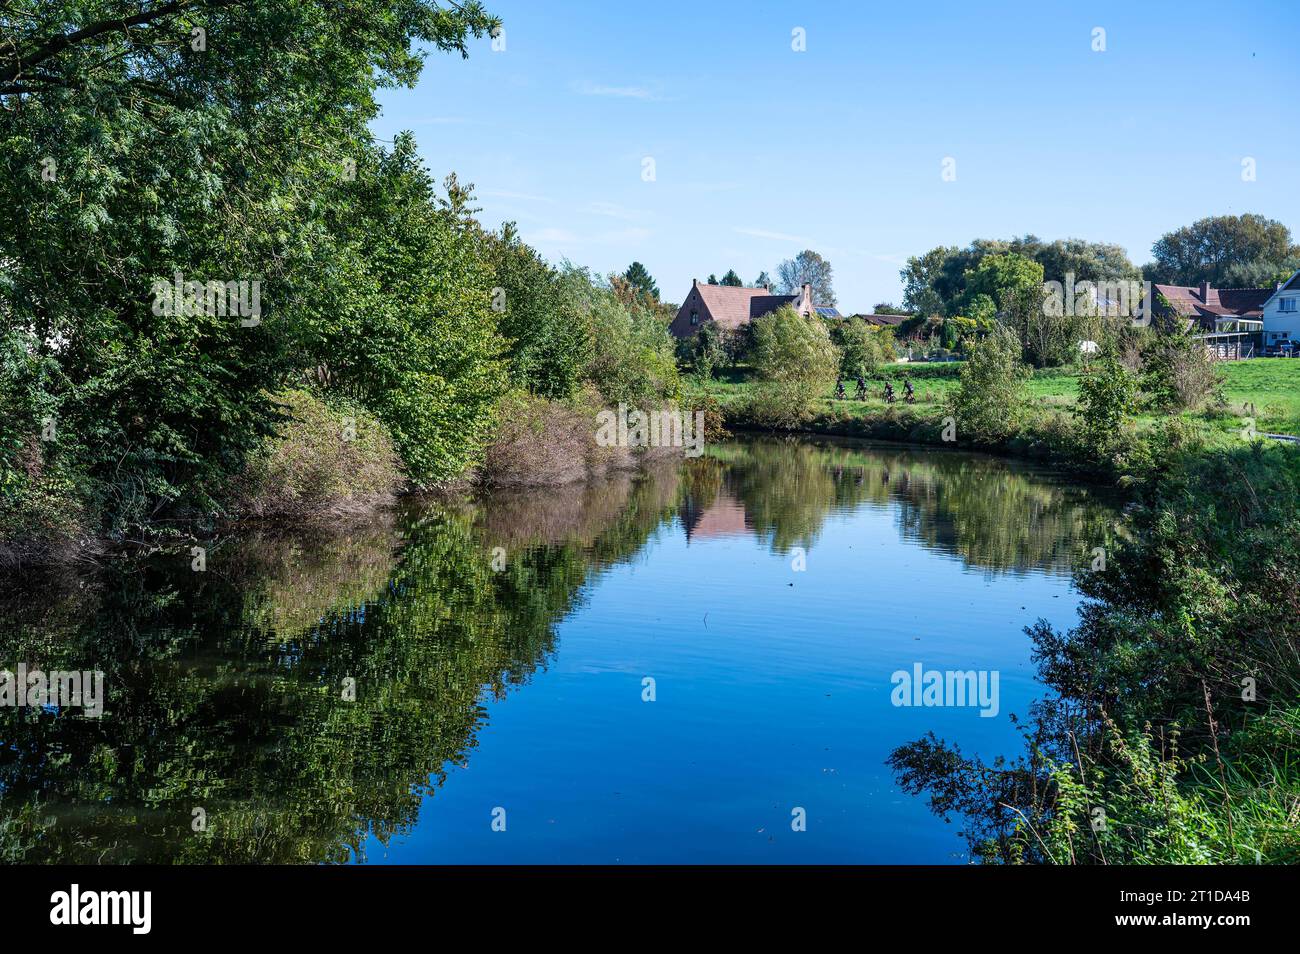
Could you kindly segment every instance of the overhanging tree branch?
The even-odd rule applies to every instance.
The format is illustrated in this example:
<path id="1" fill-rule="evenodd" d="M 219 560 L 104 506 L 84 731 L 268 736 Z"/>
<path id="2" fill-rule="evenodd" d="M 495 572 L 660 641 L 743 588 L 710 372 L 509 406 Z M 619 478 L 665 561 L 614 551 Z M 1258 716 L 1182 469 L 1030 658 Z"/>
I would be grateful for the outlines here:
<path id="1" fill-rule="evenodd" d="M 243 0 L 175 0 L 155 8 L 132 16 L 100 21 L 76 31 L 46 40 L 29 53 L 20 52 L 6 59 L 10 61 L 0 69 L 0 89 L 10 86 L 23 77 L 27 71 L 78 44 L 109 33 L 127 32 L 134 27 L 146 25 L 171 16 L 199 9 L 211 9 L 231 6 Z"/>

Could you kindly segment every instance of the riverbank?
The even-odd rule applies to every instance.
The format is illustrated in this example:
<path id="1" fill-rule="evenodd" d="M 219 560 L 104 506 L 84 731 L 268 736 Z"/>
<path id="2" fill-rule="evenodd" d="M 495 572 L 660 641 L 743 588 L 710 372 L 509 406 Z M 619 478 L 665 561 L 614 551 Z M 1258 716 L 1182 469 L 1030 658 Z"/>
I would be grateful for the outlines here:
<path id="1" fill-rule="evenodd" d="M 1026 420 L 1014 434 L 996 441 L 972 439 L 958 427 L 945 429 L 949 396 L 957 390 L 963 362 L 885 365 L 874 374 L 865 399 L 836 399 L 828 393 L 795 429 L 774 428 L 755 417 L 750 407 L 758 387 L 741 367 L 713 379 L 692 384 L 717 404 L 728 429 L 759 432 L 794 432 L 954 447 L 1048 462 L 1067 469 L 1085 479 L 1109 482 L 1137 475 L 1151 463 L 1152 454 L 1167 454 L 1171 434 L 1181 448 L 1228 449 L 1267 434 L 1300 436 L 1300 360 L 1258 359 L 1223 364 L 1222 401 L 1214 400 L 1203 409 L 1172 416 L 1137 414 L 1131 420 L 1126 451 L 1113 461 L 1100 460 L 1076 439 L 1073 411 L 1079 397 L 1079 373 L 1068 370 L 1038 370 L 1025 385 L 1030 404 Z M 911 380 L 915 388 L 915 404 L 903 402 L 903 380 Z M 883 399 L 883 382 L 891 382 L 898 398 L 891 404 Z"/>

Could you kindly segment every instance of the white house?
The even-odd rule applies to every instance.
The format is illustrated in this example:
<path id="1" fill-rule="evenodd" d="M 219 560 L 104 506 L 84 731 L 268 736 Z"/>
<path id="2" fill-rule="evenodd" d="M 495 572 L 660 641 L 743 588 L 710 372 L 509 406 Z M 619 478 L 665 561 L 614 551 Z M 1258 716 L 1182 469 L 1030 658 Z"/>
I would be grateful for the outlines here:
<path id="1" fill-rule="evenodd" d="M 1300 269 L 1285 283 L 1280 285 L 1265 302 L 1262 308 L 1263 342 L 1265 348 L 1271 350 L 1288 341 L 1300 345 Z"/>

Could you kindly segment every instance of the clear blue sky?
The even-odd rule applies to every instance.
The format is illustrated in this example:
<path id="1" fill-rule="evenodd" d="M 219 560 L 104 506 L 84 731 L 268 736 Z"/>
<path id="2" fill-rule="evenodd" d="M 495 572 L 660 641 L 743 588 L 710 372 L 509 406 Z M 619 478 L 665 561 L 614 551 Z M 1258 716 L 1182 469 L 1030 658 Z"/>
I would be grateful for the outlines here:
<path id="1" fill-rule="evenodd" d="M 476 40 L 467 62 L 454 55 L 432 55 L 417 89 L 385 91 L 376 136 L 412 129 L 435 176 L 454 170 L 476 186 L 485 225 L 515 219 L 525 238 L 553 262 L 565 257 L 603 273 L 643 261 L 669 301 L 681 301 L 694 278 L 735 268 L 747 282 L 808 246 L 830 258 L 842 312 L 868 311 L 876 301 L 901 299 L 898 270 L 906 258 L 937 245 L 1021 234 L 1118 242 L 1140 266 L 1161 233 L 1211 214 L 1258 212 L 1300 229 L 1300 1 L 1268 0 L 1240 6 L 1206 2 L 1043 3 L 655 2 L 488 0 L 487 8 L 505 20 L 505 51 Z M 1256 159 L 1257 181 L 1242 181 L 1242 157 Z M 1106 52 L 1092 52 L 1094 27 L 1105 28 Z M 792 51 L 794 28 L 806 30 L 806 52 Z M 944 157 L 956 159 L 956 181 L 941 178 Z M 642 181 L 642 160 L 655 159 L 655 182 Z"/>

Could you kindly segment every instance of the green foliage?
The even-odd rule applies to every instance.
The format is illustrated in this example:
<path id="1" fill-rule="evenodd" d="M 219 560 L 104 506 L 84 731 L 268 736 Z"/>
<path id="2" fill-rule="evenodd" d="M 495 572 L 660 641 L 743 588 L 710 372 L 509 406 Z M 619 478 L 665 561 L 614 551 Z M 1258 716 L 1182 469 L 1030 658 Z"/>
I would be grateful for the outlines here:
<path id="1" fill-rule="evenodd" d="M 1080 422 L 1085 446 L 1090 454 L 1098 459 L 1106 458 L 1118 442 L 1125 421 L 1132 408 L 1136 392 L 1136 381 L 1131 373 L 1112 356 L 1106 356 L 1087 374 L 1079 380 L 1079 397 L 1074 412 Z"/>
<path id="2" fill-rule="evenodd" d="M 1217 395 L 1223 380 L 1205 344 L 1185 330 L 1167 330 L 1148 335 L 1141 344 L 1141 362 L 1140 385 L 1147 408 L 1157 413 L 1169 414 L 1195 408 Z"/>
<path id="3" fill-rule="evenodd" d="M 622 401 L 637 405 L 648 405 L 679 396 L 681 384 L 675 361 L 675 346 L 666 325 L 654 311 L 637 301 L 626 305 L 609 286 L 594 282 L 588 270 L 567 265 L 561 271 L 565 299 L 580 316 L 587 330 L 588 354 L 584 377 L 611 403 Z"/>
<path id="4" fill-rule="evenodd" d="M 1048 243 L 1031 234 L 1009 240 L 976 239 L 965 248 L 940 246 L 910 260 L 900 272 L 904 285 L 904 306 L 925 316 L 962 313 L 972 318 L 969 307 L 961 304 L 966 297 L 968 277 L 977 272 L 985 257 L 1012 255 L 1035 262 L 1042 267 L 1044 278 L 1064 282 L 1071 273 L 1077 281 L 1111 281 L 1140 278 L 1140 273 L 1121 246 L 1073 239 L 1059 240 Z M 995 294 L 992 300 L 1001 301 Z"/>
<path id="5" fill-rule="evenodd" d="M 892 330 L 878 329 L 868 325 L 865 321 L 852 319 L 841 320 L 835 319 L 830 324 L 831 339 L 840 352 L 838 375 L 850 378 L 870 375 L 883 365 L 893 360 L 894 354 Z"/>
<path id="6" fill-rule="evenodd" d="M 294 0 L 273 4 L 156 4 L 125 30 L 118 5 L 89 0 L 26 0 L 0 13 L 10 48 L 0 51 L 0 182 L 0 313 L 40 364 L 53 364 L 43 390 L 56 411 L 60 445 L 115 531 L 165 515 L 189 516 L 221 509 L 213 494 L 274 428 L 279 416 L 271 395 L 315 363 L 321 342 L 340 339 L 366 289 L 353 294 L 348 283 L 362 272 L 383 273 L 387 263 L 358 264 L 357 252 L 380 255 L 391 236 L 377 235 L 366 249 L 352 225 L 382 232 L 411 223 L 382 221 L 378 204 L 356 208 L 346 170 L 383 164 L 369 144 L 376 86 L 414 83 L 426 49 L 458 50 L 496 25 L 476 1 L 451 9 L 423 0 L 362 0 L 345 10 Z M 466 415 L 413 406 L 443 384 L 434 372 L 427 387 L 382 401 L 385 417 L 426 422 L 401 434 L 416 474 L 448 473 L 471 454 L 458 442 L 477 438 L 473 424 L 481 412 L 469 386 L 439 397 L 446 401 L 470 394 Z M 185 280 L 260 283 L 261 316 L 161 310 L 155 282 L 170 282 L 178 271 Z M 388 302 L 390 312 L 419 298 L 416 321 L 442 308 L 476 317 L 486 306 L 486 289 L 469 283 L 463 303 L 442 288 L 467 277 L 454 269 L 458 251 L 434 256 L 453 265 L 421 295 L 409 286 Z M 474 360 L 449 342 L 412 360 Z M 434 425 L 449 427 L 433 448 L 414 452 L 414 441 Z M 191 31 L 197 15 L 207 33 L 206 50 L 195 51 Z"/>
<path id="7" fill-rule="evenodd" d="M 822 321 L 804 317 L 787 305 L 751 321 L 751 357 L 760 386 L 754 402 L 753 413 L 759 420 L 767 420 L 779 426 L 790 426 L 807 417 L 817 399 L 826 393 L 840 368 L 840 356 Z"/>
<path id="8" fill-rule="evenodd" d="M 660 298 L 660 291 L 653 278 L 643 264 L 638 261 L 634 261 L 622 276 L 628 284 L 656 299 Z"/>
<path id="9" fill-rule="evenodd" d="M 1203 281 L 1222 287 L 1237 287 L 1266 280 L 1263 287 L 1271 287 L 1270 280 L 1289 274 L 1300 258 L 1300 246 L 1292 242 L 1290 230 L 1282 223 L 1257 214 L 1211 216 L 1163 235 L 1153 246 L 1154 261 L 1144 268 L 1144 275 L 1150 281 L 1179 285 L 1195 285 Z"/>
<path id="10" fill-rule="evenodd" d="M 534 249 L 520 241 L 512 223 L 507 225 L 498 233 L 485 233 L 483 239 L 500 294 L 494 293 L 493 308 L 499 312 L 499 330 L 509 341 L 510 376 L 513 384 L 544 397 L 560 399 L 571 396 L 580 382 L 587 353 L 587 330 L 580 315 L 564 293 L 559 274 Z M 633 263 L 629 276 L 639 267 L 642 273 L 637 280 L 627 279 L 637 288 L 652 294 L 658 294 L 653 282 L 640 263 Z"/>
<path id="11" fill-rule="evenodd" d="M 413 138 L 403 134 L 348 186 L 348 200 L 332 230 L 336 236 L 331 273 L 341 278 L 327 313 L 314 323 L 306 344 L 327 390 L 338 390 L 366 406 L 389 428 L 410 478 L 420 486 L 458 476 L 478 458 L 489 437 L 494 405 L 505 387 L 500 358 L 505 345 L 498 336 L 490 299 L 495 276 L 481 255 L 474 230 L 434 203 L 434 185 L 418 159 Z"/>
<path id="12" fill-rule="evenodd" d="M 1014 433 L 1024 417 L 1027 394 L 1025 384 L 1031 372 L 1020 360 L 1020 345 L 1007 329 L 1000 327 L 970 347 L 967 360 L 960 373 L 960 387 L 950 395 L 949 409 L 956 421 L 958 438 L 996 444 Z"/>
<path id="13" fill-rule="evenodd" d="M 744 283 L 733 269 L 729 269 L 720 281 L 720 285 L 734 287 L 743 287 Z"/>
<path id="14" fill-rule="evenodd" d="M 679 340 L 676 347 L 679 361 L 700 377 L 707 378 L 711 377 L 717 369 L 730 362 L 733 355 L 732 343 L 727 339 L 735 337 L 731 333 L 722 331 L 715 322 L 705 322 L 696 334 L 688 338 Z"/>

